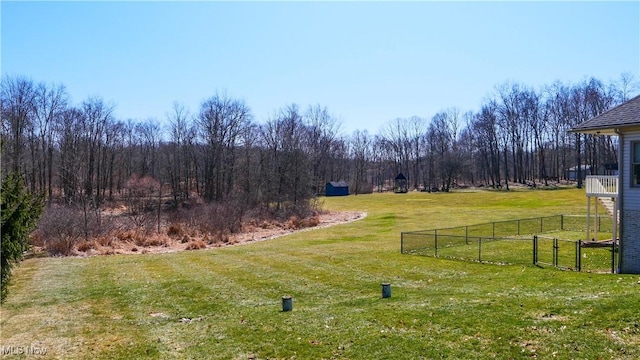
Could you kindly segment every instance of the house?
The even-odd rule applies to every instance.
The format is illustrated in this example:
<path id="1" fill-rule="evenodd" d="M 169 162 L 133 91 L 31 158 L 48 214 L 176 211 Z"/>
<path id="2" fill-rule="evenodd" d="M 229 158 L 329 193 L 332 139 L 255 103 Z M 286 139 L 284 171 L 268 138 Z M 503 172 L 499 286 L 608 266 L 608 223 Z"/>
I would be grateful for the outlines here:
<path id="1" fill-rule="evenodd" d="M 614 177 L 616 186 L 607 185 L 607 177 L 592 176 L 594 185 L 591 189 L 587 185 L 587 196 L 609 196 L 608 192 L 612 194 L 611 198 L 617 199 L 613 219 L 619 218 L 619 273 L 640 274 L 640 96 L 636 96 L 626 102 L 574 127 L 570 131 L 598 136 L 603 135 L 619 137 L 618 166 L 618 175 Z"/>
<path id="2" fill-rule="evenodd" d="M 577 165 L 566 170 L 565 178 L 568 180 L 573 181 L 577 181 L 578 177 L 578 169 L 580 168 L 581 173 L 583 181 L 585 179 L 587 175 L 591 175 L 591 166 L 587 165 L 583 165 L 579 167 Z"/>
<path id="3" fill-rule="evenodd" d="M 349 195 L 349 187 L 347 183 L 343 181 L 337 181 L 339 182 L 331 181 L 333 182 L 328 182 L 325 187 L 325 195 L 328 196 L 344 196 Z"/>

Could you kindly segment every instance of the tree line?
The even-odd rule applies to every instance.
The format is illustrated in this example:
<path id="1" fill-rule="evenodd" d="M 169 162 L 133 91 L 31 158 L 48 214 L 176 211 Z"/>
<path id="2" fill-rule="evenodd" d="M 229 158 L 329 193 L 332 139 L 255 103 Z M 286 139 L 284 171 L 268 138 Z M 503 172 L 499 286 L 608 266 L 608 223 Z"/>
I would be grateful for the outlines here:
<path id="1" fill-rule="evenodd" d="M 1 81 L 2 147 L 2 173 L 22 173 L 31 192 L 45 194 L 47 201 L 78 206 L 87 212 L 99 210 L 105 202 L 130 196 L 136 192 L 132 179 L 147 178 L 155 182 L 155 196 L 167 198 L 174 207 L 196 197 L 210 203 L 233 199 L 253 207 L 264 207 L 276 210 L 300 204 L 322 192 L 327 181 L 343 180 L 349 183 L 354 194 L 389 189 L 395 176 L 402 171 L 413 189 L 448 191 L 451 187 L 464 184 L 508 189 L 510 183 L 534 185 L 568 179 L 567 170 L 576 166 L 579 173 L 585 164 L 595 172 L 603 172 L 606 165 L 616 163 L 617 139 L 566 132 L 572 127 L 630 98 L 638 90 L 633 76 L 624 73 L 619 80 L 607 84 L 593 77 L 573 84 L 558 82 L 536 89 L 517 82 L 507 82 L 497 86 L 476 111 L 463 111 L 454 107 L 442 110 L 429 119 L 418 116 L 390 120 L 375 136 L 361 129 L 347 136 L 341 133 L 339 120 L 325 106 L 317 105 L 302 108 L 296 104 L 284 105 L 267 118 L 257 122 L 244 100 L 218 93 L 202 101 L 195 113 L 175 102 L 165 119 L 123 120 L 115 116 L 115 106 L 98 97 L 89 97 L 77 104 L 72 104 L 64 85 L 40 83 L 23 76 L 4 76 Z"/>

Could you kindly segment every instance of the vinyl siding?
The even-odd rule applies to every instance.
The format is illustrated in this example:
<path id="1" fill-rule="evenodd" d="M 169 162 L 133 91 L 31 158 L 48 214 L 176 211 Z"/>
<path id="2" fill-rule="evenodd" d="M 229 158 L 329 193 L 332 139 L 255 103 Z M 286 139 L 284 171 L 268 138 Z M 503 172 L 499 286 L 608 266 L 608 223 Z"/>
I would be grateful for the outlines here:
<path id="1" fill-rule="evenodd" d="M 632 174 L 631 170 L 632 158 L 632 144 L 635 142 L 640 142 L 640 133 L 623 134 L 620 138 L 621 147 L 620 152 L 621 158 L 619 166 L 621 170 L 620 175 L 620 184 L 621 208 L 620 218 L 621 222 L 620 231 L 621 246 L 620 259 L 620 273 L 640 273 L 640 187 L 632 187 Z"/>
<path id="2" fill-rule="evenodd" d="M 640 142 L 640 134 L 625 134 L 622 138 L 622 150 L 621 148 L 622 160 L 620 166 L 622 170 L 620 180 L 623 199 L 622 204 L 624 210 L 640 210 L 640 187 L 632 187 L 631 184 L 632 176 L 631 171 L 632 157 L 632 144 L 635 142 Z"/>

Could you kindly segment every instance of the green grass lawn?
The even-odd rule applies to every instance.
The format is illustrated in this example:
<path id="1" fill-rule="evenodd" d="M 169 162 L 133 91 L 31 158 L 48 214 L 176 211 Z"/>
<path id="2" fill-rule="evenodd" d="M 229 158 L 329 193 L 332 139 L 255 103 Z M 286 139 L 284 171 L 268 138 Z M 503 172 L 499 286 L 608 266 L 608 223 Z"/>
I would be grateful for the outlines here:
<path id="1" fill-rule="evenodd" d="M 320 359 L 547 358 L 570 359 L 640 359 L 640 276 L 569 272 L 526 265 L 494 265 L 400 254 L 400 232 L 566 213 L 577 214 L 587 212 L 584 190 L 543 191 L 376 194 L 323 199 L 325 209 L 367 211 L 367 219 L 334 227 L 303 232 L 268 241 L 235 247 L 154 255 L 125 255 L 84 258 L 42 258 L 25 260 L 15 271 L 9 297 L 1 310 L 2 351 L 16 347 L 46 349 L 45 358 L 103 358 Z M 281 298 L 285 295 L 293 296 L 293 311 L 281 312 Z M 392 298 L 381 299 L 382 282 L 392 283 Z"/>

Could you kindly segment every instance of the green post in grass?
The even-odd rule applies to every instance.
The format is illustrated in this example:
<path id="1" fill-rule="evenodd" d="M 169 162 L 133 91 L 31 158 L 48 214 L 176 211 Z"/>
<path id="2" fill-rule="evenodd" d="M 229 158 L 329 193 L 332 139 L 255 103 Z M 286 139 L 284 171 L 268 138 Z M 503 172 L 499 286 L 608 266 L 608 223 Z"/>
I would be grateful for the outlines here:
<path id="1" fill-rule="evenodd" d="M 290 296 L 283 296 L 282 299 L 282 310 L 283 312 L 292 311 L 292 297 Z"/>
<path id="2" fill-rule="evenodd" d="M 387 298 L 391 297 L 391 284 L 389 283 L 382 283 L 382 298 Z"/>

